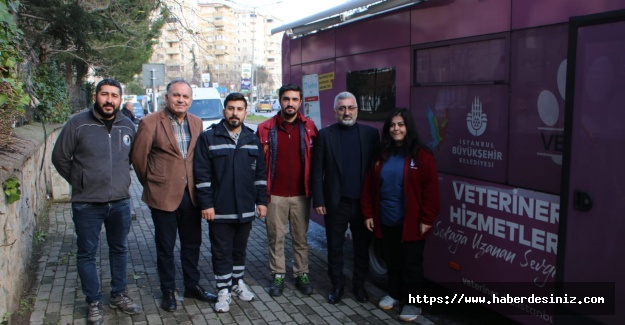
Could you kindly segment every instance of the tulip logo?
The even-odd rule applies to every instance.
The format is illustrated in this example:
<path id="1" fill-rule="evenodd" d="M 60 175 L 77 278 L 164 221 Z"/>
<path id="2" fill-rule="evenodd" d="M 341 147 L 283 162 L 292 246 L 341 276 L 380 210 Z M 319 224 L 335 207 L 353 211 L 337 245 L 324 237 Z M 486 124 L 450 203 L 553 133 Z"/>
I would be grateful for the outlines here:
<path id="1" fill-rule="evenodd" d="M 487 124 L 487 119 L 486 115 L 482 110 L 482 104 L 479 99 L 480 98 L 476 96 L 472 104 L 471 112 L 467 114 L 467 127 L 470 133 L 474 136 L 481 136 L 484 132 L 486 128 Z"/>

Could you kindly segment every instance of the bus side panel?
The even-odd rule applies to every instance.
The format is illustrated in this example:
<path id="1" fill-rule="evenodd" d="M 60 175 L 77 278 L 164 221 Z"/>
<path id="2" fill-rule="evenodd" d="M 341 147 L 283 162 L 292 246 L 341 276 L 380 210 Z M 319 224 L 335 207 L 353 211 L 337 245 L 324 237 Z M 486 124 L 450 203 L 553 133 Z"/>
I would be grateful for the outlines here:
<path id="1" fill-rule="evenodd" d="M 281 48 L 282 52 L 281 54 L 282 66 L 282 80 L 290 80 L 291 53 L 291 46 L 292 40 L 288 37 L 287 33 L 283 33 Z"/>
<path id="2" fill-rule="evenodd" d="M 407 10 L 399 10 L 399 11 L 374 17 L 370 19 L 360 21 L 346 25 L 336 30 L 336 56 L 339 57 L 391 48 L 401 47 L 410 45 L 410 12 Z"/>
<path id="3" fill-rule="evenodd" d="M 301 52 L 302 62 L 303 63 L 318 61 L 326 59 L 333 59 L 335 56 L 335 29 L 331 29 L 326 31 L 321 31 L 311 35 L 302 40 Z"/>
<path id="4" fill-rule="evenodd" d="M 559 214 L 559 200 L 558 196 L 439 173 L 441 197 L 441 212 L 432 229 L 432 234 L 427 241 L 424 259 L 425 263 L 425 274 L 428 279 L 470 296 L 491 298 L 492 294 L 518 296 L 548 296 L 554 292 L 550 284 L 554 282 Z M 526 304 L 493 304 L 487 306 L 525 324 L 547 324 L 552 317 L 550 307 L 533 308 L 531 314 Z"/>
<path id="5" fill-rule="evenodd" d="M 411 14 L 411 43 L 415 44 L 473 36 L 477 35 L 490 34 L 508 31 L 510 27 L 510 14 L 511 0 L 483 0 L 481 1 L 431 1 L 413 6 Z"/>
<path id="6" fill-rule="evenodd" d="M 562 159 L 564 140 L 564 111 L 568 25 L 564 24 L 512 32 L 511 38 L 511 63 L 510 147 L 515 149 L 509 152 L 509 170 L 508 175 L 509 184 L 556 194 L 560 193 L 560 186 Z"/>
<path id="7" fill-rule="evenodd" d="M 552 1 L 537 0 L 512 0 L 512 29 L 519 29 L 544 25 L 568 22 L 570 16 L 586 15 L 625 8 L 625 0 L 592 0 L 594 1 L 582 0 Z"/>
<path id="8" fill-rule="evenodd" d="M 289 51 L 290 57 L 289 61 L 291 66 L 293 65 L 297 65 L 302 63 L 302 42 L 303 38 L 299 38 L 295 39 L 291 39 L 289 42 L 289 46 L 290 50 Z"/>
<path id="9" fill-rule="evenodd" d="M 301 87 L 302 85 L 302 65 L 292 65 L 290 68 L 290 79 L 286 80 L 282 80 L 284 84 L 288 83 L 292 83 L 297 85 Z"/>
<path id="10" fill-rule="evenodd" d="M 509 90 L 507 85 L 476 85 L 474 86 L 444 86 L 414 87 L 412 91 L 412 108 L 420 135 L 425 142 L 434 152 L 437 162 L 438 170 L 442 172 L 467 176 L 500 183 L 505 183 L 506 179 L 508 131 L 508 94 Z"/>

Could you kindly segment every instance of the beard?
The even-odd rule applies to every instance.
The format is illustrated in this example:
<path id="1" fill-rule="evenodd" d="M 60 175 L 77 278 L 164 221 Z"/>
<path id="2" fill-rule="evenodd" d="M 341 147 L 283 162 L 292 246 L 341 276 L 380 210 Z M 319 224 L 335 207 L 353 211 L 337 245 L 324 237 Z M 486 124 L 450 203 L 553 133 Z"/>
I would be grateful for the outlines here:
<path id="1" fill-rule="evenodd" d="M 287 118 L 291 118 L 297 115 L 298 110 L 294 110 L 294 112 L 292 113 L 287 112 L 286 108 L 282 110 L 283 117 Z"/>
<path id="2" fill-rule="evenodd" d="M 117 113 L 119 111 L 119 107 L 114 108 L 113 112 L 109 113 L 105 112 L 103 108 L 104 107 L 114 107 L 114 105 L 110 103 L 106 103 L 102 106 L 101 106 L 97 103 L 96 102 L 94 106 L 96 111 L 103 119 L 110 119 L 114 117 Z"/>
<path id="3" fill-rule="evenodd" d="M 229 118 L 227 121 L 226 125 L 231 129 L 234 129 L 242 125 L 243 123 L 243 121 L 239 119 Z"/>
<path id="4" fill-rule="evenodd" d="M 341 125 L 346 126 L 350 126 L 354 125 L 356 121 L 353 119 L 349 120 L 345 120 L 341 119 L 339 121 Z"/>

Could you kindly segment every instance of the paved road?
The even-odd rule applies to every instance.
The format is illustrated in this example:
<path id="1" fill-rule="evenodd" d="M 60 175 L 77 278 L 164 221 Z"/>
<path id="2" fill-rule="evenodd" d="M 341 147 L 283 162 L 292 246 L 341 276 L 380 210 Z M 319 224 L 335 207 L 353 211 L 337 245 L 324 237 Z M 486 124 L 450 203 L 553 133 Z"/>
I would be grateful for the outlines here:
<path id="1" fill-rule="evenodd" d="M 142 189 L 134 177 L 131 188 L 133 212 L 135 218 L 129 237 L 131 252 L 128 268 L 128 293 L 143 306 L 143 312 L 132 317 L 107 307 L 106 324 L 308 324 L 399 324 L 397 310 L 382 311 L 375 304 L 384 294 L 381 290 L 367 283 L 367 289 L 371 295 L 369 303 L 361 304 L 355 301 L 350 290 L 338 305 L 327 304 L 325 296 L 331 286 L 326 274 L 327 267 L 325 246 L 320 241 L 318 235 L 310 251 L 310 272 L 314 291 L 311 296 L 305 296 L 295 289 L 294 281 L 287 281 L 284 295 L 275 299 L 267 294 L 271 279 L 268 268 L 266 231 L 264 221 L 255 220 L 248 247 L 246 278 L 257 298 L 251 302 L 244 302 L 234 298 L 229 313 L 216 314 L 209 304 L 190 299 L 181 302 L 177 311 L 172 313 L 159 309 L 161 295 L 157 273 L 152 221 L 148 207 L 140 199 Z M 50 223 L 48 242 L 39 261 L 35 307 L 30 319 L 30 324 L 86 324 L 87 307 L 81 290 L 76 268 L 76 241 L 69 203 L 58 203 L 51 206 L 49 213 Z M 201 285 L 214 292 L 214 278 L 210 258 L 210 244 L 208 238 L 208 226 L 204 223 L 200 265 L 202 276 Z M 108 250 L 105 240 L 101 245 L 97 262 L 100 270 L 106 306 L 110 289 Z M 287 243 L 287 269 L 292 268 L 292 250 L 289 237 Z M 179 259 L 177 255 L 178 287 L 183 289 Z M 432 324 L 426 318 L 420 317 L 419 324 Z M 319 233 L 319 228 L 313 226 L 311 233 Z"/>

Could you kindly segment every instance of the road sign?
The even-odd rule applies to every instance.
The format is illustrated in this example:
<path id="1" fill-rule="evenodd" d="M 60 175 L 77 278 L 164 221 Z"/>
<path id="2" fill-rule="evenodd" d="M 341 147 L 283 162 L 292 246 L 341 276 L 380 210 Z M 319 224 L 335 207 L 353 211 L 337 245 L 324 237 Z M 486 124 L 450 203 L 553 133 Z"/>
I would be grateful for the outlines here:
<path id="1" fill-rule="evenodd" d="M 148 64 L 143 64 L 142 67 L 143 87 L 150 87 L 154 86 L 155 87 L 159 86 L 164 85 L 165 73 L 165 64 L 152 63 Z"/>

